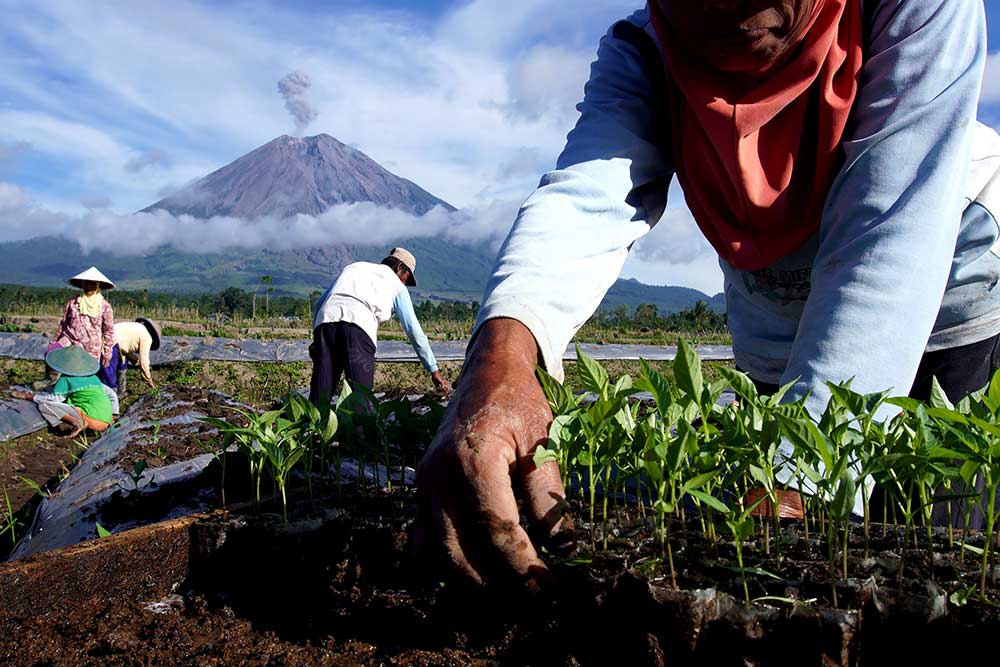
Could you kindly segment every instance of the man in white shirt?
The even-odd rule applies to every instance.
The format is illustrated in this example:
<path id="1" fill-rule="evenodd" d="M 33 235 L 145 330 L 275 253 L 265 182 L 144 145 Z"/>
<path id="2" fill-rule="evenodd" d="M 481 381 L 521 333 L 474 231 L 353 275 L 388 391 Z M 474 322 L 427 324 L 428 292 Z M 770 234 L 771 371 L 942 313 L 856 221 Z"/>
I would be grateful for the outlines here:
<path id="1" fill-rule="evenodd" d="M 128 364 L 139 366 L 143 379 L 151 388 L 155 388 L 151 373 L 149 355 L 150 351 L 159 349 L 160 343 L 160 328 L 156 323 L 144 317 L 139 317 L 133 322 L 119 322 L 114 325 L 117 342 L 122 360 L 127 360 Z M 120 396 L 124 394 L 126 364 L 122 363 L 118 375 L 118 388 Z"/>
<path id="2" fill-rule="evenodd" d="M 451 386 L 438 370 L 437 363 L 428 341 L 416 317 L 407 287 L 416 285 L 414 274 L 416 261 L 414 255 L 402 248 L 393 248 L 381 264 L 358 262 L 348 265 L 320 299 L 314 314 L 313 342 L 309 350 L 314 364 L 310 388 L 310 400 L 316 404 L 331 399 L 342 372 L 351 386 L 362 385 L 370 389 L 373 383 L 378 324 L 387 321 L 395 313 L 425 369 L 429 372 L 437 390 L 446 395 L 450 393 Z"/>

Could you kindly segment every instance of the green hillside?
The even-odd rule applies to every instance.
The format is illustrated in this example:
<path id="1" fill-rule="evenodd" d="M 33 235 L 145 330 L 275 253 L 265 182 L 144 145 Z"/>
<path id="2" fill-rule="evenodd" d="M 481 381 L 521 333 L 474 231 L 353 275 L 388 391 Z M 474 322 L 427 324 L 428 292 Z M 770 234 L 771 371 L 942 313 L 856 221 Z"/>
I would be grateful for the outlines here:
<path id="1" fill-rule="evenodd" d="M 204 254 L 182 253 L 166 247 L 149 256 L 119 256 L 107 251 L 97 251 L 84 255 L 75 242 L 46 238 L 0 244 L 0 266 L 4 266 L 2 282 L 38 286 L 61 286 L 71 276 L 90 265 L 97 265 L 124 289 L 185 293 L 218 292 L 230 286 L 252 291 L 264 275 L 272 275 L 274 292 L 278 295 L 304 296 L 316 290 L 324 290 L 345 264 L 356 260 L 379 261 L 389 249 L 381 246 L 364 246 L 345 248 L 341 251 L 233 251 Z M 417 256 L 419 285 L 413 290 L 414 298 L 468 301 L 480 300 L 494 257 L 488 246 L 456 244 L 436 239 L 422 238 L 399 241 Z M 602 309 L 612 309 L 624 305 L 631 310 L 641 303 L 655 304 L 661 314 L 676 312 L 705 299 L 714 310 L 724 311 L 720 294 L 713 298 L 697 290 L 681 287 L 645 285 L 634 280 L 618 280 L 602 303 Z"/>

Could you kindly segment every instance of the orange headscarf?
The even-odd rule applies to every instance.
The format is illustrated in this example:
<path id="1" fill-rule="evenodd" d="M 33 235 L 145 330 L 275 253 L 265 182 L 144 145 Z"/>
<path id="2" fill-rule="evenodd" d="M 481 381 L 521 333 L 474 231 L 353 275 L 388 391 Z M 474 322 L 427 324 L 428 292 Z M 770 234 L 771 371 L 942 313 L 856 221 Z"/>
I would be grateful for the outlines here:
<path id="1" fill-rule="evenodd" d="M 748 92 L 738 88 L 727 74 L 680 52 L 655 2 L 647 3 L 660 40 L 671 91 L 671 119 L 675 167 L 686 201 L 703 233 L 725 260 L 738 269 L 754 270 L 766 267 L 797 249 L 818 229 L 829 190 L 843 162 L 840 144 L 857 91 L 862 61 L 862 26 L 860 0 L 818 0 L 797 53 Z"/>

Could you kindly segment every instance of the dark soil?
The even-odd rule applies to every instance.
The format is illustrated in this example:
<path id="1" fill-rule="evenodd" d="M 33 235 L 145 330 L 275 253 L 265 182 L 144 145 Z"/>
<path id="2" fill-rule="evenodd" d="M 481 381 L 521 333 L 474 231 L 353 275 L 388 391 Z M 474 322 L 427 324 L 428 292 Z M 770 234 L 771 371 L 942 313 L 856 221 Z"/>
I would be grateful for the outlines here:
<path id="1" fill-rule="evenodd" d="M 300 491 L 291 515 L 301 517 L 286 528 L 275 516 L 278 507 L 267 503 L 257 514 L 245 503 L 192 524 L 190 528 L 160 542 L 129 538 L 144 528 L 83 545 L 106 545 L 79 574 L 67 567 L 39 600 L 23 580 L 5 586 L 5 569 L 23 565 L 0 566 L 0 597 L 15 593 L 0 609 L 0 664 L 21 665 L 560 665 L 929 665 L 1000 631 L 997 610 L 970 602 L 961 608 L 947 601 L 947 594 L 978 579 L 972 557 L 964 564 L 942 542 L 934 571 L 938 583 L 929 582 L 925 549 L 908 550 L 903 582 L 896 581 L 899 547 L 892 532 L 876 540 L 866 561 L 860 529 L 854 532 L 851 569 L 856 578 L 837 582 L 840 610 L 827 607 L 831 579 L 824 556 L 789 524 L 782 532 L 784 560 L 765 559 L 748 545 L 746 563 L 773 571 L 782 581 L 758 575 L 751 577 L 751 595 L 777 595 L 812 602 L 759 604 L 745 609 L 731 545 L 710 546 L 695 525 L 675 528 L 680 589 L 673 589 L 642 519 L 613 521 L 609 549 L 591 557 L 589 531 L 579 532 L 576 553 L 552 564 L 561 585 L 548 596 L 514 597 L 507 591 L 471 591 L 410 559 L 407 534 L 415 509 L 407 494 L 340 496 L 327 487 L 314 508 Z M 58 559 L 55 552 L 25 561 L 28 566 Z"/>
<path id="2" fill-rule="evenodd" d="M 237 405 L 221 393 L 201 388 L 182 387 L 171 389 L 164 397 L 162 406 L 155 405 L 147 411 L 147 417 L 153 422 L 149 425 L 134 431 L 135 435 L 112 462 L 127 471 L 132 471 L 137 462 L 145 460 L 148 468 L 153 469 L 177 462 L 186 461 L 211 451 L 209 447 L 215 437 L 215 428 L 200 421 L 189 423 L 162 423 L 172 418 L 190 413 L 193 409 L 202 415 L 232 420 L 240 416 L 232 410 Z"/>
<path id="3" fill-rule="evenodd" d="M 67 474 L 81 450 L 76 442 L 43 430 L 5 443 L 0 443 L 0 486 L 5 489 L 10 499 L 11 508 L 15 513 L 21 510 L 36 494 L 21 478 L 27 478 L 42 486 L 51 489 L 57 485 L 61 474 Z M 0 510 L 6 510 L 0 491 Z"/>

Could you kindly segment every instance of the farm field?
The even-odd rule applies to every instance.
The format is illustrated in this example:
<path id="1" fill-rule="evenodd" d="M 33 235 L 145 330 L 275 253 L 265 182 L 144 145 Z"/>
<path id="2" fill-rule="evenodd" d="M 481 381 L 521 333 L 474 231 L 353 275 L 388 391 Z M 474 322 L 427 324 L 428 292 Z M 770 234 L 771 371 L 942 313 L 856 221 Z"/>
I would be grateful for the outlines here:
<path id="1" fill-rule="evenodd" d="M 154 379 L 162 389 L 199 388 L 220 391 L 238 401 L 260 409 L 267 409 L 294 391 L 308 386 L 311 370 L 309 363 L 255 363 L 197 361 L 172 364 L 154 369 Z M 33 509 L 38 494 L 25 479 L 42 486 L 51 486 L 68 473 L 81 451 L 81 445 L 75 441 L 66 441 L 43 430 L 11 441 L 0 443 L 0 485 L 10 497 L 10 509 L 23 520 L 26 510 Z M 429 393 L 433 388 L 422 368 L 417 363 L 378 363 L 373 389 L 393 396 Z M 5 393 L 10 386 L 30 383 L 42 377 L 44 366 L 43 362 L 8 359 L 0 359 L 0 392 Z M 136 378 L 131 378 L 129 391 L 122 403 L 123 415 L 132 403 L 150 393 L 150 388 Z M 611 374 L 635 373 L 639 368 L 638 362 L 626 361 L 601 362 Z M 456 382 L 462 365 L 457 362 L 441 362 L 441 372 L 452 383 Z M 716 377 L 714 369 L 732 366 L 728 361 L 706 364 L 709 373 Z M 565 365 L 567 377 L 575 377 L 576 365 L 570 362 Z M 654 362 L 654 366 L 670 373 L 670 362 Z"/>
<path id="2" fill-rule="evenodd" d="M 878 424 L 871 417 L 888 395 L 862 397 L 841 386 L 820 424 L 804 419 L 801 407 L 761 396 L 729 364 L 705 365 L 684 345 L 673 363 L 598 363 L 583 356 L 568 368 L 565 388 L 541 376 L 557 421 L 535 461 L 557 460 L 564 474 L 574 524 L 544 550 L 558 584 L 541 594 L 474 590 L 436 575 L 412 558 L 410 528 L 420 506 L 406 480 L 440 419 L 440 407 L 401 399 L 423 380 L 395 364 L 375 381 L 386 397 L 346 396 L 327 413 L 284 395 L 303 382 L 303 367 L 206 363 L 159 369 L 163 389 L 137 397 L 117 439 L 131 442 L 110 461 L 132 480 L 88 511 L 109 536 L 0 566 L 0 593 L 12 601 L 0 614 L 0 658 L 31 664 L 128 664 L 137 654 L 156 662 L 336 665 L 655 664 L 783 664 L 877 665 L 891 658 L 917 664 L 996 628 L 993 514 L 988 503 L 986 532 L 930 528 L 928 504 L 909 501 L 979 470 L 993 491 L 999 481 L 992 452 L 999 388 L 954 406 L 896 401 L 902 413 L 890 423 Z M 207 441 L 215 456 L 196 478 L 202 509 L 188 518 L 162 520 L 155 498 L 173 495 L 167 477 L 153 484 L 175 450 L 184 455 L 185 430 L 165 425 L 186 409 L 217 416 L 188 432 L 199 442 L 215 427 L 219 437 Z M 823 491 L 808 498 L 805 519 L 772 519 L 759 513 L 777 494 L 775 450 L 782 434 L 793 443 L 796 475 Z M 901 510 L 849 519 L 857 487 L 897 483 Z M 56 625 L 38 613 L 67 596 L 79 601 Z M 250 406 L 235 411 L 211 397 L 210 380 Z M 7 360 L 3 368 L 10 381 L 22 381 L 38 368 Z M 97 467 L 98 442 L 81 454 L 83 473 Z M 725 386 L 735 389 L 739 403 L 716 402 Z M 971 510 L 977 501 L 957 493 L 955 510 Z M 128 451 L 149 457 L 151 478 Z M 348 460 L 358 462 L 353 476 L 336 474 Z M 640 389 L 653 395 L 655 404 L 629 398 Z M 851 477 L 846 467 L 864 459 L 861 477 Z M 111 582 L 93 575 L 97 570 L 114 572 Z M 375 406 L 365 413 L 356 409 L 358 399 Z M 152 447 L 163 448 L 163 461 L 152 460 Z M 333 433 L 340 445 L 326 449 Z M 236 448 L 223 456 L 220 443 Z"/>

